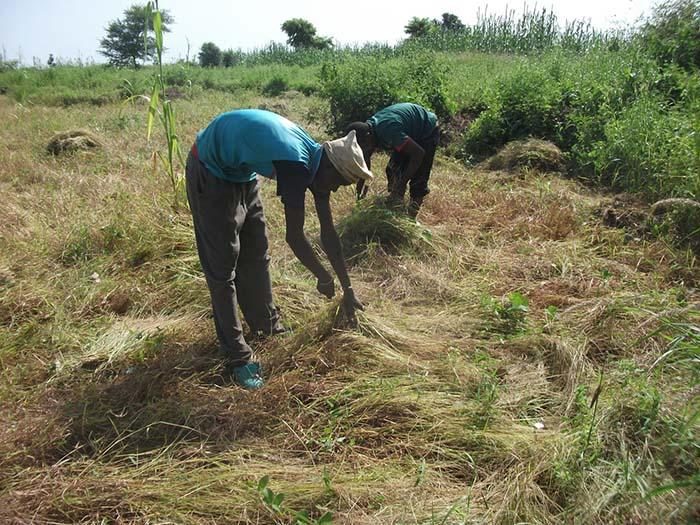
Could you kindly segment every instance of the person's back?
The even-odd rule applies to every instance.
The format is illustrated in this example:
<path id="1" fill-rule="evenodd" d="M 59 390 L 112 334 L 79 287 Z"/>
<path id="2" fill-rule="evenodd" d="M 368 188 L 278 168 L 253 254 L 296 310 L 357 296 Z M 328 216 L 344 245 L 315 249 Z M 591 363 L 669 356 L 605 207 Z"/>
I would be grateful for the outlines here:
<path id="1" fill-rule="evenodd" d="M 268 177 L 273 176 L 273 165 L 272 160 L 302 162 L 312 174 L 317 167 L 321 154 L 321 145 L 316 142 L 298 125 L 279 115 L 268 111 L 256 109 L 242 109 L 223 113 L 214 118 L 207 127 L 199 132 L 196 139 L 198 158 L 216 176 L 231 182 L 249 182 L 258 174 Z"/>
<path id="2" fill-rule="evenodd" d="M 419 143 L 430 137 L 434 130 L 437 120 L 436 115 L 420 105 L 412 103 L 399 103 L 386 107 L 376 113 L 366 121 L 373 129 L 374 135 L 382 146 L 399 150 L 408 137 Z"/>
<path id="3" fill-rule="evenodd" d="M 387 188 L 390 193 L 390 206 L 402 206 L 406 187 L 410 182 L 410 199 L 408 207 L 408 215 L 415 218 L 426 195 L 430 192 L 428 184 L 440 133 L 436 115 L 422 106 L 412 103 L 397 103 L 380 110 L 363 122 L 352 122 L 346 130 L 356 132 L 358 143 L 363 151 L 366 164 L 370 166 L 372 153 L 378 148 L 391 149 L 391 157 L 386 169 L 387 179 Z M 358 199 L 365 195 L 365 191 L 362 181 L 357 186 Z"/>

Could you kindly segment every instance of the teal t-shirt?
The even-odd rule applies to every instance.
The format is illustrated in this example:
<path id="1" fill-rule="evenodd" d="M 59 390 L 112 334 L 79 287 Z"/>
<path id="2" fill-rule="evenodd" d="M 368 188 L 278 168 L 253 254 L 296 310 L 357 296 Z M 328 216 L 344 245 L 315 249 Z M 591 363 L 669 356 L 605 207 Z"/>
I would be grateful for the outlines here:
<path id="1" fill-rule="evenodd" d="M 311 179 L 316 174 L 321 158 L 322 146 L 316 142 L 299 126 L 281 116 L 269 111 L 254 109 L 243 109 L 223 113 L 214 118 L 207 127 L 199 132 L 196 139 L 198 158 L 213 175 L 231 182 L 241 183 L 253 181 L 257 174 L 273 179 L 273 161 L 290 161 L 302 163 L 306 167 Z M 308 180 L 303 182 L 308 185 Z"/>
<path id="2" fill-rule="evenodd" d="M 411 103 L 399 103 L 387 107 L 374 114 L 367 122 L 372 127 L 375 138 L 380 145 L 399 150 L 409 137 L 416 142 L 426 139 L 432 134 L 437 123 L 437 116 L 420 105 Z"/>

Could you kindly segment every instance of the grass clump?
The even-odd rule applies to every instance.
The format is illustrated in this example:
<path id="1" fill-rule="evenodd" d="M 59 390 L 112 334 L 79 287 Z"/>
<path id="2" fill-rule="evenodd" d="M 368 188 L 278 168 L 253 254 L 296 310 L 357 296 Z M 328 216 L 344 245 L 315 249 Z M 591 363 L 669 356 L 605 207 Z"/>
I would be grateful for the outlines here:
<path id="1" fill-rule="evenodd" d="M 541 172 L 561 172 L 564 168 L 564 159 L 561 150 L 551 142 L 530 138 L 509 143 L 495 155 L 485 161 L 484 166 L 490 170 L 504 170 L 511 171 L 525 168 L 534 169 Z"/>
<path id="2" fill-rule="evenodd" d="M 371 202 L 363 202 L 359 204 L 347 215 L 341 219 L 337 225 L 337 229 L 342 243 L 344 254 L 351 259 L 357 259 L 372 252 L 375 247 L 391 253 L 419 253 L 426 250 L 432 245 L 430 232 L 426 230 L 404 215 L 392 210 L 386 206 L 385 199 L 379 198 Z"/>
<path id="3" fill-rule="evenodd" d="M 47 146 L 47 150 L 54 155 L 81 150 L 86 150 L 103 147 L 103 142 L 98 136 L 91 132 L 86 130 L 72 130 L 61 132 L 54 135 L 49 142 Z"/>

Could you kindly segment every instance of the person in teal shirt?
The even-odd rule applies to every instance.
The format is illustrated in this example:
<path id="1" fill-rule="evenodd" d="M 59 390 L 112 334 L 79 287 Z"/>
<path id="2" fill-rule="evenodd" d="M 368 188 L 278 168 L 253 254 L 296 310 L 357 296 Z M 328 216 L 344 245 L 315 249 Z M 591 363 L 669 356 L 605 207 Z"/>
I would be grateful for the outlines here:
<path id="1" fill-rule="evenodd" d="M 371 168 L 371 155 L 379 148 L 391 150 L 391 156 L 386 171 L 390 201 L 395 204 L 403 204 L 406 189 L 410 184 L 410 198 L 407 211 L 411 217 L 416 217 L 425 197 L 430 191 L 428 184 L 440 135 L 440 131 L 436 115 L 420 105 L 411 103 L 398 103 L 380 110 L 364 122 L 352 122 L 347 129 L 356 132 L 358 142 L 364 152 L 366 164 Z M 364 183 L 360 181 L 357 190 L 359 199 L 365 195 Z"/>
<path id="2" fill-rule="evenodd" d="M 254 109 L 244 109 L 224 113 L 214 118 L 209 125 L 198 133 L 187 160 L 186 173 L 186 189 L 192 215 L 199 258 L 210 293 L 218 340 L 235 380 L 247 389 L 260 388 L 263 383 L 259 364 L 251 361 L 252 350 L 244 338 L 238 311 L 239 305 L 252 333 L 269 336 L 284 331 L 273 301 L 269 268 L 268 239 L 258 180 L 258 175 L 277 180 L 277 194 L 284 204 L 287 241 L 296 256 L 317 277 L 317 290 L 330 299 L 335 293 L 334 279 L 317 258 L 304 232 L 305 194 L 307 188 L 312 193 L 321 228 L 321 242 L 344 291 L 342 304 L 348 316 L 363 307 L 354 295 L 331 212 L 329 196 L 340 187 L 371 179 L 372 175 L 366 165 L 354 131 L 343 138 L 321 144 L 316 142 L 298 125 L 275 113 Z"/>

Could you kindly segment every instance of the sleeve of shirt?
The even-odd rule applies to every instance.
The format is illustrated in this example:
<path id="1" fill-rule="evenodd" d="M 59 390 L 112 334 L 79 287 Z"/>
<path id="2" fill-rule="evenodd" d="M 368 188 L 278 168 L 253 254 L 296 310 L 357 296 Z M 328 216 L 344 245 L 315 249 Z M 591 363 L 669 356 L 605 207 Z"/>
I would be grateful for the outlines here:
<path id="1" fill-rule="evenodd" d="M 306 190 L 312 182 L 312 175 L 306 166 L 302 162 L 286 161 L 274 161 L 277 181 L 277 194 L 281 199 L 284 205 L 296 208 L 303 208 Z"/>

